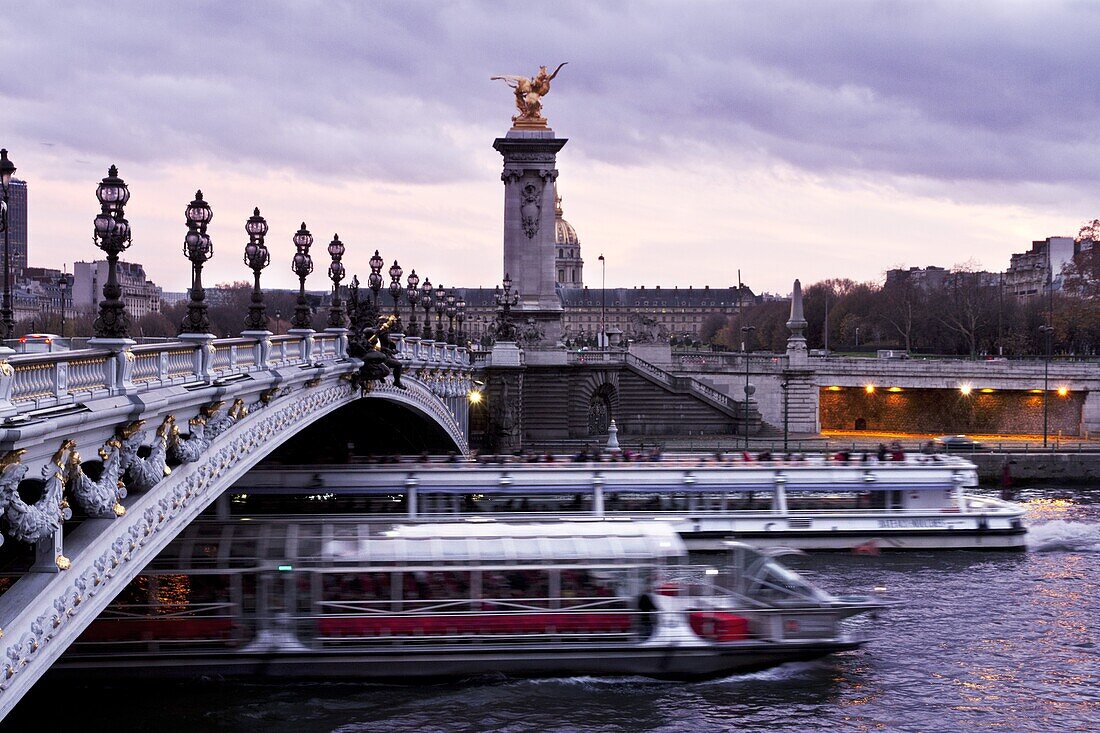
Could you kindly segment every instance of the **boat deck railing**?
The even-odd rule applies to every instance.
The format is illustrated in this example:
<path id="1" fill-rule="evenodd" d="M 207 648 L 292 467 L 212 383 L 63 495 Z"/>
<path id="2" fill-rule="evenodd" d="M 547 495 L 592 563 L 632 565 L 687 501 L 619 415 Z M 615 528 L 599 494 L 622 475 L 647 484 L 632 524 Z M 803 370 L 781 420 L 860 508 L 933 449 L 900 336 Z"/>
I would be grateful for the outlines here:
<path id="1" fill-rule="evenodd" d="M 868 455 L 865 461 L 862 455 L 852 454 L 846 459 L 833 454 L 812 453 L 782 456 L 778 455 L 762 458 L 740 454 L 723 454 L 721 458 L 714 455 L 686 454 L 640 454 L 631 458 L 603 452 L 596 457 L 579 458 L 575 455 L 481 456 L 475 458 L 449 457 L 392 458 L 384 460 L 322 465 L 268 464 L 259 466 L 256 470 L 290 470 L 359 471 L 365 469 L 432 471 L 447 470 L 505 469 L 509 470 L 584 469 L 614 470 L 620 468 L 700 468 L 743 469 L 820 467 L 853 468 L 907 468 L 918 466 L 949 468 L 974 468 L 973 464 L 961 456 L 945 454 L 906 453 L 899 459 L 888 458 L 882 462 L 874 455 Z"/>

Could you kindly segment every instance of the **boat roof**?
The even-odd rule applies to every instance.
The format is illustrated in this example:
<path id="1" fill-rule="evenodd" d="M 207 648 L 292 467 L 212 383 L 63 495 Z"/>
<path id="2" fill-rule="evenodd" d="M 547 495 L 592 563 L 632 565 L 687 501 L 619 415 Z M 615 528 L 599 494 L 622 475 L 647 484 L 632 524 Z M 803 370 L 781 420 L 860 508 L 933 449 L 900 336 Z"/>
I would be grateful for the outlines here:
<path id="1" fill-rule="evenodd" d="M 150 566 L 153 571 L 238 569 L 300 564 L 313 567 L 326 564 L 393 565 L 474 565 L 528 563 L 627 563 L 650 562 L 687 556 L 686 546 L 669 522 L 616 519 L 569 521 L 548 520 L 535 523 L 516 524 L 475 518 L 464 522 L 400 525 L 347 518 L 301 518 L 256 519 L 244 518 L 231 521 L 200 521 L 192 524 L 166 548 Z"/>
<path id="2" fill-rule="evenodd" d="M 378 536 L 355 540 L 335 540 L 324 547 L 323 554 L 334 561 L 348 560 L 395 563 L 470 562 L 482 564 L 490 563 L 555 561 L 566 562 L 653 559 L 677 557 L 687 554 L 683 542 L 670 524 L 659 522 L 633 522 L 609 521 L 518 524 L 484 521 L 440 524 L 401 525 Z"/>

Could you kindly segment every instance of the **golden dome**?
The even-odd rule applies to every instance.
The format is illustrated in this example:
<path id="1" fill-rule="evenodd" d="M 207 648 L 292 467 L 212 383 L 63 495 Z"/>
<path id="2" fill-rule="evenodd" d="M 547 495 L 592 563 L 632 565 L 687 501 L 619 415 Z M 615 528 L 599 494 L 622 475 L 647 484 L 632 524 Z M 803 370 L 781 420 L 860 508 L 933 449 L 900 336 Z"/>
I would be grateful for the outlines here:
<path id="1" fill-rule="evenodd" d="M 575 230 L 563 217 L 563 210 L 561 205 L 562 199 L 560 195 L 555 195 L 555 206 L 556 219 L 555 224 L 555 245 L 576 246 L 580 244 Z"/>

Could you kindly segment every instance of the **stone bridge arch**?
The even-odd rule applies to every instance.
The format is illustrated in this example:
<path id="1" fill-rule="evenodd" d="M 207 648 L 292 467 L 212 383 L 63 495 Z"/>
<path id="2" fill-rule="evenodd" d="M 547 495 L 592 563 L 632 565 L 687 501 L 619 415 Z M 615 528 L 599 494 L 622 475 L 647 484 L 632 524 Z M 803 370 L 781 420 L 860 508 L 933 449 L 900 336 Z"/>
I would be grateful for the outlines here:
<path id="1" fill-rule="evenodd" d="M 219 430 L 192 461 L 175 464 L 170 473 L 146 490 L 129 490 L 123 516 L 87 519 L 64 536 L 64 557 L 57 534 L 38 543 L 57 550 L 59 572 L 31 572 L 24 575 L 0 597 L 0 720 L 35 682 L 126 585 L 188 524 L 250 469 L 295 434 L 350 403 L 385 401 L 410 409 L 437 425 L 461 453 L 468 452 L 464 428 L 465 389 L 470 375 L 459 360 L 434 372 L 416 368 L 402 380 L 406 388 L 397 390 L 389 381 L 364 393 L 352 387 L 348 377 L 356 365 L 351 361 L 295 365 L 272 371 L 254 370 L 241 378 L 216 382 L 164 384 L 131 397 L 108 395 L 89 409 L 52 423 L 40 422 L 20 433 L 15 442 L 49 440 L 51 445 L 29 452 L 27 465 L 36 471 L 46 454 L 71 433 L 90 460 L 119 427 L 139 417 L 148 421 L 145 436 L 170 413 L 176 413 L 179 425 L 213 402 L 226 402 L 224 411 L 217 411 Z M 229 403 L 239 399 L 243 408 L 232 421 L 227 419 Z M 205 427 L 216 424 L 212 416 Z"/>

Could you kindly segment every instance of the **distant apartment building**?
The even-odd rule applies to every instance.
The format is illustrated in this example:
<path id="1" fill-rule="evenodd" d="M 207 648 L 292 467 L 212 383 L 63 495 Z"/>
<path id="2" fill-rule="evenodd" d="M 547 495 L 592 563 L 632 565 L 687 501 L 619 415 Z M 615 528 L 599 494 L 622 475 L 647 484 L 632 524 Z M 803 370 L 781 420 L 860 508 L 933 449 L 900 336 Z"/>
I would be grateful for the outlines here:
<path id="1" fill-rule="evenodd" d="M 1006 290 L 1018 298 L 1025 299 L 1039 295 L 1045 292 L 1048 282 L 1052 282 L 1055 292 L 1062 288 L 1062 270 L 1067 263 L 1071 262 L 1079 248 L 1073 237 L 1049 237 L 1043 240 L 1033 241 L 1031 249 L 1027 252 L 1012 254 L 1009 267 L 1004 274 L 1004 283 Z"/>
<path id="2" fill-rule="evenodd" d="M 951 272 L 944 268 L 936 266 L 929 266 L 924 268 L 916 267 L 911 267 L 907 269 L 894 269 L 887 271 L 886 276 L 885 287 L 890 288 L 911 285 L 925 291 L 930 291 L 939 289 L 947 282 Z"/>
<path id="3" fill-rule="evenodd" d="M 28 237 L 28 201 L 27 182 L 13 178 L 10 182 L 8 195 L 9 199 L 7 221 L 9 229 L 7 233 L 12 274 L 17 277 L 27 265 Z"/>
<path id="4" fill-rule="evenodd" d="M 161 300 L 161 289 L 146 277 L 142 264 L 119 261 L 118 266 L 118 278 L 122 291 L 122 299 L 131 318 L 139 318 L 147 314 L 160 312 Z M 74 262 L 74 279 L 72 289 L 72 302 L 74 311 L 92 313 L 96 311 L 103 296 L 102 291 L 108 275 L 108 264 L 105 259 L 91 262 Z"/>

